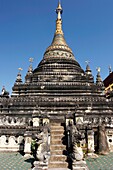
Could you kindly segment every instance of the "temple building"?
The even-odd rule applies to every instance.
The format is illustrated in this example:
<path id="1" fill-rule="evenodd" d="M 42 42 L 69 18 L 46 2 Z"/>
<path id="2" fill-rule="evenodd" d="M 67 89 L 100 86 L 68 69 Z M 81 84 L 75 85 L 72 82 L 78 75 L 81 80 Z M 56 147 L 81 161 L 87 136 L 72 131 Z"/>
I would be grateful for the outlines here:
<path id="1" fill-rule="evenodd" d="M 105 93 L 107 98 L 113 97 L 113 73 L 111 69 L 111 67 L 109 67 L 109 74 L 105 79 L 103 82 L 104 82 L 105 89 Z"/>
<path id="2" fill-rule="evenodd" d="M 113 98 L 107 99 L 105 93 L 105 87 L 100 74 L 100 68 L 97 69 L 96 83 L 88 62 L 85 70 L 83 70 L 74 55 L 71 49 L 66 42 L 62 28 L 62 7 L 59 1 L 56 11 L 57 15 L 56 24 L 56 28 L 51 45 L 46 49 L 42 59 L 35 70 L 32 67 L 32 57 L 30 60 L 31 63 L 25 77 L 25 82 L 22 81 L 21 74 L 21 68 L 20 68 L 12 90 L 11 96 L 9 96 L 8 92 L 3 88 L 0 98 L 0 151 L 23 151 L 26 157 L 31 154 L 31 145 L 33 140 L 37 139 L 38 146 L 36 154 L 41 167 L 38 169 L 43 169 L 62 168 L 77 169 L 74 160 L 78 161 L 82 161 L 83 158 L 76 154 L 78 148 L 82 148 L 84 155 L 89 154 L 100 153 L 105 154 L 110 151 L 113 151 Z M 102 147 L 104 141 L 104 148 Z"/>

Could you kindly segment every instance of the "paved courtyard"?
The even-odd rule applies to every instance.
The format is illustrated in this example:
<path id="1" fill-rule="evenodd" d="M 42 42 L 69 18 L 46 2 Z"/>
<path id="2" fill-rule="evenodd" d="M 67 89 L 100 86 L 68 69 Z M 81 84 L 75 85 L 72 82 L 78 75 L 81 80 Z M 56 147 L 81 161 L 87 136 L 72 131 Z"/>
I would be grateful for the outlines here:
<path id="1" fill-rule="evenodd" d="M 7 152 L 9 153 L 3 152 L 5 153 L 1 152 L 0 153 L 0 170 L 31 170 L 32 168 L 32 164 L 34 160 L 33 158 L 24 158 L 21 154 L 17 153 L 13 153 Z M 113 153 L 109 153 L 108 155 L 104 156 L 102 156 L 102 155 L 97 158 L 90 158 L 86 160 L 87 164 L 89 168 L 89 170 L 113 170 Z"/>
<path id="2" fill-rule="evenodd" d="M 86 160 L 87 164 L 89 168 L 89 170 L 113 170 L 113 153 L 109 153 L 109 154 L 105 156 L 101 155 L 97 158 L 91 158 Z"/>
<path id="3" fill-rule="evenodd" d="M 34 158 L 25 158 L 19 153 L 13 153 L 7 152 L 9 153 L 3 152 L 5 153 L 0 152 L 0 170 L 31 170 L 33 159 Z"/>

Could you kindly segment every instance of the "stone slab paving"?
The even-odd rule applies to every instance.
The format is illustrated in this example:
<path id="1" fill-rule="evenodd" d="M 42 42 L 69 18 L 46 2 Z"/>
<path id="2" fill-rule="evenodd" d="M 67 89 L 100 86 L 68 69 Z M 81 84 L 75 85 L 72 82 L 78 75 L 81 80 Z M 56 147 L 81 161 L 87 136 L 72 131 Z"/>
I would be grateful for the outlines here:
<path id="1" fill-rule="evenodd" d="M 34 160 L 31 156 L 31 158 L 27 158 L 23 157 L 20 153 L 13 153 L 7 152 L 9 153 L 3 152 L 5 153 L 1 152 L 0 153 L 0 170 L 31 170 L 32 168 L 32 164 Z M 89 158 L 86 160 L 89 170 L 113 170 L 113 153 L 109 153 L 109 154 L 105 156 L 101 155 L 97 158 Z M 60 168 L 59 170 L 68 170 L 64 168 L 65 169 Z M 51 168 L 50 170 L 56 170 L 59 168 L 55 169 L 55 168 L 53 169 Z"/>
<path id="2" fill-rule="evenodd" d="M 97 158 L 90 158 L 86 160 L 89 170 L 113 170 L 113 153 L 109 153 L 109 154 L 105 156 L 103 155 L 101 155 Z"/>
<path id="3" fill-rule="evenodd" d="M 3 152 L 5 153 L 1 152 L 0 153 L 0 170 L 31 170 L 32 168 L 32 162 L 35 160 L 32 158 L 25 158 L 19 153 L 13 153 L 7 152 L 9 153 Z"/>
<path id="4" fill-rule="evenodd" d="M 70 170 L 72 169 L 64 168 L 50 168 L 47 170 Z"/>

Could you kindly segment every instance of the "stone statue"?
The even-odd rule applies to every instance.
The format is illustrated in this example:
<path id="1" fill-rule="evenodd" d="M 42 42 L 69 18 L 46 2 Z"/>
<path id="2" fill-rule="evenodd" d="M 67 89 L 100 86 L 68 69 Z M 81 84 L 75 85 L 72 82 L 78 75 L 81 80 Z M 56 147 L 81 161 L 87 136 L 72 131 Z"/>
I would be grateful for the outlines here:
<path id="1" fill-rule="evenodd" d="M 48 142 L 48 128 L 45 127 L 41 133 L 37 135 L 37 141 L 38 149 L 37 147 L 36 158 L 39 160 L 37 161 L 47 162 L 48 160 L 49 145 Z"/>
<path id="2" fill-rule="evenodd" d="M 71 140 L 72 144 L 72 152 L 71 156 L 73 160 L 79 161 L 83 159 L 83 152 L 81 147 L 80 146 L 80 140 L 82 140 L 82 136 L 80 132 L 78 130 L 74 124 L 72 124 L 71 127 L 71 138 L 72 142 Z"/>
<path id="3" fill-rule="evenodd" d="M 105 155 L 109 153 L 109 149 L 107 139 L 105 127 L 104 123 L 100 125 L 99 124 L 99 129 L 98 134 L 99 132 L 98 136 L 99 135 L 98 147 L 99 149 L 98 150 L 99 154 L 101 154 Z"/>
<path id="4" fill-rule="evenodd" d="M 83 160 L 83 152 L 81 147 L 78 147 L 76 141 L 73 145 L 73 149 L 72 158 L 73 159 L 77 161 L 79 161 Z"/>
<path id="5" fill-rule="evenodd" d="M 72 124 L 72 145 L 74 143 L 78 144 L 76 143 L 80 143 L 80 141 L 82 138 L 81 139 L 81 134 L 79 130 L 78 130 L 74 124 Z"/>
<path id="6" fill-rule="evenodd" d="M 83 170 L 88 170 L 88 168 L 86 163 L 87 162 L 83 160 L 84 155 L 83 152 L 82 148 L 80 146 L 80 140 L 81 140 L 85 137 L 83 133 L 82 135 L 78 129 L 77 129 L 76 125 L 73 124 L 72 127 L 72 154 L 70 155 L 72 160 L 72 169 L 80 170 L 85 169 Z"/>

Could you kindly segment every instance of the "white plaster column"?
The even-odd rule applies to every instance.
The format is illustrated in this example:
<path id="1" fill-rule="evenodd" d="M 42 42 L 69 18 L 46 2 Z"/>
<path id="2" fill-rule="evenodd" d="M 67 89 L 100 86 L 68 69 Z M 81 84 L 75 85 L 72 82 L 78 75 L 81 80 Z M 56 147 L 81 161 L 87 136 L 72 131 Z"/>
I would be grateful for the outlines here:
<path id="1" fill-rule="evenodd" d="M 25 138 L 24 137 L 25 141 L 24 148 L 24 153 L 25 153 L 24 157 L 30 157 L 31 155 L 31 143 L 32 139 L 30 133 L 28 132 L 26 132 L 24 136 Z"/>
<path id="2" fill-rule="evenodd" d="M 95 151 L 94 146 L 94 134 L 93 130 L 88 130 L 87 134 L 88 140 L 88 155 L 92 155 L 94 152 Z"/>

